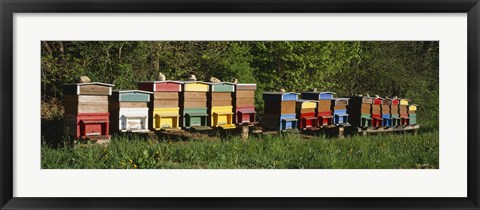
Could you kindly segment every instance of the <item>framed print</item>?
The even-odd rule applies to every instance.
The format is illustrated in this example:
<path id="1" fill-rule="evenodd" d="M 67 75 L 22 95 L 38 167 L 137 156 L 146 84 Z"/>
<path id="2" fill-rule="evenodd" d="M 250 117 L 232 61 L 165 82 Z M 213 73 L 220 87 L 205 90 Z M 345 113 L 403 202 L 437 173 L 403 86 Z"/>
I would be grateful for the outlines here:
<path id="1" fill-rule="evenodd" d="M 478 209 L 478 13 L 478 1 L 338 1 L 274 1 L 179 1 L 103 1 L 81 2 L 51 1 L 2 1 L 1 114 L 1 209 L 95 208 L 160 209 L 210 209 L 323 208 Z"/>

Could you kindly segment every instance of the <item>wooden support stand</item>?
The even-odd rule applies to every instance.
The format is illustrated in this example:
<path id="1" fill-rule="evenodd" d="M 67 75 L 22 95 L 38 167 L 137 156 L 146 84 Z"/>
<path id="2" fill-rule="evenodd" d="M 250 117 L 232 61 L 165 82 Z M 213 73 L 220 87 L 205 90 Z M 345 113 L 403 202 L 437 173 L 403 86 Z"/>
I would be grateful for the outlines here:
<path id="1" fill-rule="evenodd" d="M 342 126 L 343 127 L 338 127 L 338 138 L 340 139 L 344 139 L 344 127 Z"/>
<path id="2" fill-rule="evenodd" d="M 385 128 L 381 127 L 377 128 L 370 127 L 364 128 L 357 128 L 357 132 L 364 136 L 365 136 L 368 134 L 372 134 L 376 133 L 377 134 L 381 133 L 396 132 L 404 132 L 402 133 L 412 132 L 415 136 L 418 132 L 419 127 L 420 129 L 420 125 L 415 125 L 404 126 Z"/>
<path id="3" fill-rule="evenodd" d="M 155 142 L 159 142 L 157 141 L 159 140 L 157 134 L 156 136 L 155 132 L 150 131 L 145 133 L 148 135 L 148 139 Z"/>
<path id="4" fill-rule="evenodd" d="M 326 135 L 327 137 L 343 139 L 345 137 L 346 129 L 346 128 L 352 126 L 349 124 L 340 124 L 336 126 L 334 125 L 326 125 L 321 127 L 317 129 L 307 130 L 302 131 L 303 134 L 316 136 L 319 135 Z"/>
<path id="5" fill-rule="evenodd" d="M 268 131 L 263 131 L 262 134 L 267 135 L 277 135 L 281 133 L 278 131 L 270 130 Z"/>
<path id="6" fill-rule="evenodd" d="M 249 126 L 240 126 L 239 129 L 240 129 L 241 139 L 243 140 L 247 140 L 249 136 Z"/>
<path id="7" fill-rule="evenodd" d="M 195 132 L 202 132 L 211 131 L 212 129 L 211 127 L 205 126 L 193 126 L 188 130 Z"/>
<path id="8" fill-rule="evenodd" d="M 418 132 L 420 125 L 415 125 L 396 127 L 386 128 L 382 127 L 378 128 L 371 127 L 357 128 L 353 127 L 349 130 L 350 124 L 341 124 L 337 126 L 326 126 L 319 129 L 308 129 L 301 131 L 294 129 L 284 131 L 272 130 L 263 131 L 260 127 L 243 125 L 245 126 L 239 126 L 235 129 L 223 129 L 221 126 L 214 129 L 208 129 L 204 130 L 200 129 L 190 129 L 190 131 L 180 130 L 164 130 L 162 131 L 138 133 L 128 132 L 129 134 L 142 135 L 153 141 L 158 141 L 159 137 L 160 136 L 185 140 L 189 140 L 200 131 L 206 131 L 215 132 L 216 135 L 227 136 L 236 133 L 243 140 L 247 140 L 252 135 L 282 135 L 286 133 L 297 133 L 301 132 L 303 134 L 315 136 L 322 134 L 333 138 L 344 139 L 346 133 L 357 133 L 364 136 L 375 133 L 401 132 L 405 133 L 412 132 L 415 136 Z M 103 144 L 105 141 L 98 141 Z"/>
<path id="9" fill-rule="evenodd" d="M 74 145 L 75 144 L 78 142 L 82 143 L 84 145 L 101 145 L 106 146 L 110 143 L 111 139 L 111 136 L 109 135 L 105 135 L 101 136 L 89 136 L 81 138 L 79 138 L 73 141 Z"/>

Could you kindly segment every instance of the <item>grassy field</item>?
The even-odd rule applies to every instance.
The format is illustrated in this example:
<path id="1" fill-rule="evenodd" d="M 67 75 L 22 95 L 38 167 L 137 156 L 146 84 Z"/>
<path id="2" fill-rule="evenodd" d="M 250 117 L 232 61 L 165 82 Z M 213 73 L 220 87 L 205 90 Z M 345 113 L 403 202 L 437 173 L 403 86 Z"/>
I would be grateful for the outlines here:
<path id="1" fill-rule="evenodd" d="M 384 169 L 439 168 L 439 134 L 437 125 L 426 125 L 420 129 L 419 135 L 407 134 L 393 134 L 366 136 L 349 136 L 342 140 L 321 136 L 308 138 L 302 135 L 294 134 L 288 134 L 281 136 L 269 136 L 252 137 L 247 141 L 242 141 L 236 136 L 221 138 L 212 137 L 208 138 L 195 138 L 188 141 L 164 139 L 158 143 L 135 137 L 114 136 L 108 146 L 78 144 L 52 147 L 42 143 L 42 169 L 60 168 L 65 169 L 159 169 L 166 168 L 177 169 L 181 168 L 216 169 L 348 169 Z"/>

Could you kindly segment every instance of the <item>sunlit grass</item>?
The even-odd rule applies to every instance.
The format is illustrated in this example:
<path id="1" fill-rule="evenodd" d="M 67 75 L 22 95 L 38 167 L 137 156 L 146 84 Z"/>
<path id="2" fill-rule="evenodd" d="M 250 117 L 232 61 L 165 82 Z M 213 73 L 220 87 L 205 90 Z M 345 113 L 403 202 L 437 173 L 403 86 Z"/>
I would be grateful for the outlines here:
<path id="1" fill-rule="evenodd" d="M 281 136 L 270 136 L 252 137 L 247 141 L 243 141 L 234 135 L 225 139 L 209 140 L 193 139 L 188 141 L 164 140 L 158 143 L 154 143 L 134 136 L 129 138 L 119 136 L 113 137 L 111 142 L 108 146 L 90 145 L 86 146 L 81 144 L 54 148 L 42 145 L 42 168 L 103 169 L 152 169 L 175 168 L 226 169 L 290 169 L 302 168 L 307 169 L 320 169 L 395 168 L 439 168 L 439 151 L 438 130 L 429 132 L 421 132 L 417 135 L 409 134 L 393 134 L 366 136 L 351 136 L 341 140 L 333 138 L 318 137 L 306 139 L 296 134 L 289 134 Z"/>

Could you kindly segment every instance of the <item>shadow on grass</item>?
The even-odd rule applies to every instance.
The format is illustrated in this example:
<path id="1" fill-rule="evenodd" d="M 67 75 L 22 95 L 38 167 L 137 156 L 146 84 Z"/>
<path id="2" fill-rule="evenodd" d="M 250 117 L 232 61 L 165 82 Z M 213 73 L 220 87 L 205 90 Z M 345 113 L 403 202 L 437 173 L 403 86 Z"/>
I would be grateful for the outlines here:
<path id="1" fill-rule="evenodd" d="M 55 148 L 62 147 L 67 143 L 71 140 L 67 137 L 68 136 L 63 135 L 62 128 L 63 130 L 63 119 L 41 119 L 41 130 L 42 142 L 51 147 Z"/>
<path id="2" fill-rule="evenodd" d="M 147 141 L 151 140 L 154 141 L 157 139 L 152 137 L 150 133 L 136 132 L 113 132 L 111 133 L 112 139 L 117 138 L 135 139 L 138 140 Z M 153 135 L 155 135 L 154 133 Z"/>

